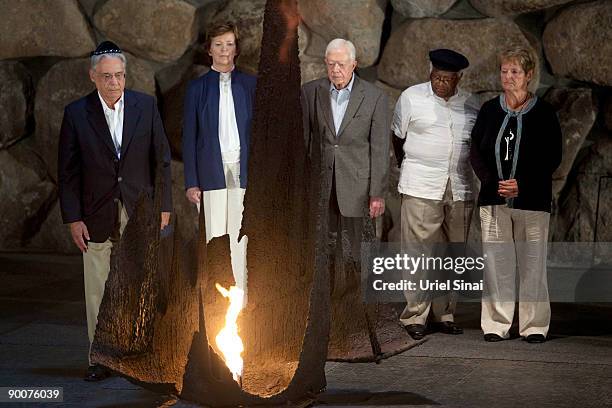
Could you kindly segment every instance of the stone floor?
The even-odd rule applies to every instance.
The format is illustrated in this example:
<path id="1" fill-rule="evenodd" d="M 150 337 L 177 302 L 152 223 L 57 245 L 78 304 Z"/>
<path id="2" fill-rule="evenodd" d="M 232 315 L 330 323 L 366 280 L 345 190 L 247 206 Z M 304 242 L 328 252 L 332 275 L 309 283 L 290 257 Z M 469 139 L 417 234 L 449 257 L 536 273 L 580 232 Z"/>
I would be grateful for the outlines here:
<path id="1" fill-rule="evenodd" d="M 459 304 L 457 319 L 467 330 L 461 337 L 433 333 L 423 345 L 378 364 L 355 364 L 327 363 L 328 389 L 314 406 L 343 407 L 556 407 L 612 407 L 612 305 L 553 304 L 553 318 L 550 342 L 537 345 L 528 344 L 517 338 L 499 343 L 484 343 L 479 327 L 479 304 Z M 0 253 L 0 387 L 15 386 L 55 386 L 64 388 L 64 402 L 51 404 L 17 404 L 0 403 L 0 408 L 7 406 L 92 407 L 193 407 L 197 405 L 150 392 L 117 377 L 98 383 L 88 383 L 81 380 L 86 364 L 87 342 L 80 257 Z"/>

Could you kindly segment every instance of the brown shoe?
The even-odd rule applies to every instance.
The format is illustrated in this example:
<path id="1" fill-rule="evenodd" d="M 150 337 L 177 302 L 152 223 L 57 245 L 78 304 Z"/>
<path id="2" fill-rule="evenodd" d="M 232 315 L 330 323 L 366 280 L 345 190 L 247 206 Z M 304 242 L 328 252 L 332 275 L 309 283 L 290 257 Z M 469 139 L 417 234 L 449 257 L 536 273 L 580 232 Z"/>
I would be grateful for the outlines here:
<path id="1" fill-rule="evenodd" d="M 110 376 L 110 371 L 104 367 L 99 365 L 90 365 L 84 378 L 85 381 L 91 382 L 95 382 L 103 380 Z"/>

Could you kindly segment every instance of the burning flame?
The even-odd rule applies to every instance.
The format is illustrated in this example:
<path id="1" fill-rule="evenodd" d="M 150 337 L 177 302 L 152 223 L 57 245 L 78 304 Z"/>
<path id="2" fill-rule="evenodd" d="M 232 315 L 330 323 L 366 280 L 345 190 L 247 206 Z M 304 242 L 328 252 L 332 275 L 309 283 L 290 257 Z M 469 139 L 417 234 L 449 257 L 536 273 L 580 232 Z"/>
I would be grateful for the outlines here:
<path id="1" fill-rule="evenodd" d="M 230 303 L 225 318 L 225 325 L 216 337 L 216 342 L 217 346 L 222 353 L 226 364 L 233 376 L 234 380 L 240 383 L 243 369 L 243 360 L 241 355 L 244 350 L 243 344 L 238 332 L 237 318 L 243 307 L 243 298 L 244 294 L 243 290 L 235 286 L 231 286 L 229 290 L 226 289 L 218 283 L 216 283 L 217 290 L 225 297 L 229 299 Z"/>

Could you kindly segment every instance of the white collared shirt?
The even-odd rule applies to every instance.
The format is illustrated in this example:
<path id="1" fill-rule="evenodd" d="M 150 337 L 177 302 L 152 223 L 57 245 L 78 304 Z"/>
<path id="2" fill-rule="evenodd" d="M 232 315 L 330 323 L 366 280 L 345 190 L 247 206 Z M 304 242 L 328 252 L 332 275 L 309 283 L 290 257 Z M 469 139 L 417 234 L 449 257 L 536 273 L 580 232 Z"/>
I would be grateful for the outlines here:
<path id="1" fill-rule="evenodd" d="M 410 87 L 401 94 L 394 111 L 392 129 L 396 136 L 405 140 L 403 148 L 405 154 L 401 167 L 398 189 L 400 193 L 416 197 L 437 200 L 442 200 L 449 177 L 454 201 L 472 200 L 473 173 L 469 161 L 469 156 L 471 131 L 476 119 L 479 108 L 471 94 L 460 90 L 447 101 L 435 95 L 431 87 L 431 83 L 427 82 Z"/>
<path id="2" fill-rule="evenodd" d="M 109 108 L 98 91 L 98 95 L 103 108 L 104 114 L 118 157 L 120 158 L 121 152 L 122 136 L 123 132 L 124 110 L 124 93 L 122 93 L 121 97 L 115 104 L 113 109 Z"/>
<path id="3" fill-rule="evenodd" d="M 220 76 L 219 85 L 220 90 L 219 111 L 219 140 L 221 149 L 222 159 L 223 163 L 236 163 L 240 161 L 240 142 L 235 113 L 231 82 L 232 71 L 225 73 L 219 72 Z"/>
<path id="4" fill-rule="evenodd" d="M 354 82 L 355 75 L 352 73 L 352 78 L 346 87 L 342 89 L 338 90 L 334 84 L 330 82 L 330 90 L 331 106 L 334 124 L 336 134 L 337 136 L 344 116 L 347 108 L 350 97 L 350 93 Z"/>

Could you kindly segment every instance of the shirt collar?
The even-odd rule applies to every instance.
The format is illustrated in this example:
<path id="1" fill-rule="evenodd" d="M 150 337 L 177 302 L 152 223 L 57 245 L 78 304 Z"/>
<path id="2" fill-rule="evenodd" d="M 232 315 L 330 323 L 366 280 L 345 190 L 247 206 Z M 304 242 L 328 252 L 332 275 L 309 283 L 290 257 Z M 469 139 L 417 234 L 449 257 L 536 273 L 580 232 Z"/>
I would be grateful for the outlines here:
<path id="1" fill-rule="evenodd" d="M 335 90 L 339 92 L 343 90 L 347 90 L 350 93 L 352 91 L 352 87 L 354 83 L 355 78 L 355 74 L 353 73 L 352 72 L 352 77 L 347 86 L 344 88 L 340 90 L 338 90 L 334 84 L 330 80 L 330 92 L 334 91 Z"/>
<path id="2" fill-rule="evenodd" d="M 211 70 L 212 70 L 218 73 L 218 74 L 225 75 L 223 74 L 227 75 L 233 73 L 234 69 L 235 69 L 235 65 L 233 65 L 231 69 L 229 71 L 225 72 L 218 71 L 214 66 L 211 66 Z"/>
<path id="3" fill-rule="evenodd" d="M 101 95 L 98 90 L 98 95 L 104 111 L 106 113 L 111 113 L 122 109 L 124 100 L 124 91 L 122 94 L 120 98 L 115 104 L 115 109 L 113 109 L 109 108 L 105 101 L 103 99 Z"/>
<path id="4" fill-rule="evenodd" d="M 427 89 L 427 95 L 430 96 L 436 96 L 433 90 L 431 81 L 430 81 L 426 84 L 428 84 Z"/>
<path id="5" fill-rule="evenodd" d="M 229 83 L 231 80 L 233 72 L 235 68 L 235 64 L 228 72 L 221 72 L 211 66 L 211 70 L 215 72 L 219 75 L 219 79 L 220 83 Z"/>

